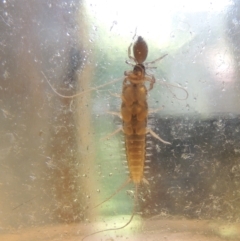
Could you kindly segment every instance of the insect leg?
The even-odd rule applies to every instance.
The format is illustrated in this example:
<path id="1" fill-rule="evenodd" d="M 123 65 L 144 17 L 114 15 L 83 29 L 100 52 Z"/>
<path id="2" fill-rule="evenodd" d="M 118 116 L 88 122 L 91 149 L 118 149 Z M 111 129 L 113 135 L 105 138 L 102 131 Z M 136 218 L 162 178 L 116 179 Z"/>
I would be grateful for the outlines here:
<path id="1" fill-rule="evenodd" d="M 128 48 L 128 55 L 129 59 L 133 60 L 136 64 L 137 63 L 136 59 L 132 56 L 131 57 L 131 52 L 132 42 Z"/>
<path id="2" fill-rule="evenodd" d="M 146 133 L 150 133 L 152 136 L 165 144 L 171 144 L 171 143 L 164 140 L 153 131 L 151 129 L 147 129 L 146 132 Z"/>
<path id="3" fill-rule="evenodd" d="M 122 132 L 122 128 L 118 128 L 118 129 L 104 137 L 99 140 L 104 140 L 109 138 L 114 135 L 120 132 L 121 130 Z"/>
<path id="4" fill-rule="evenodd" d="M 136 65 L 132 63 L 127 60 L 126 59 L 125 63 L 132 66 L 133 67 Z"/>
<path id="5" fill-rule="evenodd" d="M 150 75 L 146 76 L 145 74 L 145 80 L 150 82 L 150 85 L 148 91 L 150 91 L 153 87 L 153 86 L 156 81 L 154 75 Z"/>
<path id="6" fill-rule="evenodd" d="M 108 112 L 108 111 L 105 113 L 117 116 L 121 119 L 122 119 L 121 113 L 115 112 Z"/>
<path id="7" fill-rule="evenodd" d="M 153 64 L 159 61 L 164 58 L 164 57 L 168 55 L 169 54 L 166 54 L 154 60 L 149 62 L 145 62 L 144 64 L 146 65 Z"/>
<path id="8" fill-rule="evenodd" d="M 148 114 L 151 114 L 156 113 L 164 109 L 164 107 L 159 107 L 161 108 L 154 109 L 150 109 L 148 110 Z"/>
<path id="9" fill-rule="evenodd" d="M 123 130 L 122 128 L 118 128 L 118 129 L 104 137 L 99 140 L 103 140 L 107 139 Z M 118 116 L 121 120 L 122 118 L 121 113 L 115 112 L 106 112 L 106 113 Z"/>
<path id="10" fill-rule="evenodd" d="M 108 91 L 110 95 L 117 98 L 121 98 L 121 95 L 116 93 L 111 93 L 113 92 Z"/>

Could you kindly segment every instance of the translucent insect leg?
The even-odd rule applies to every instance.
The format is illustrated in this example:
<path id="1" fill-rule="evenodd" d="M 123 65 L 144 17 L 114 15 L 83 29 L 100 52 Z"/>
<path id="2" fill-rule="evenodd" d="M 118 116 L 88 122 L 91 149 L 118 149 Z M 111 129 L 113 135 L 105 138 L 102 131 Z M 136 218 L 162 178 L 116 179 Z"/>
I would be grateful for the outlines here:
<path id="1" fill-rule="evenodd" d="M 155 63 L 159 61 L 164 58 L 164 57 L 168 55 L 169 54 L 166 54 L 152 61 L 148 62 L 144 62 L 145 65 L 150 65 Z M 147 66 L 146 67 L 147 69 Z"/>
<path id="2" fill-rule="evenodd" d="M 165 144 L 170 144 L 171 146 L 171 143 L 164 140 L 153 131 L 151 129 L 147 129 L 147 133 L 150 133 L 152 136 Z"/>
<path id="3" fill-rule="evenodd" d="M 117 116 L 121 119 L 122 119 L 121 113 L 117 112 L 110 112 L 109 111 L 105 112 L 105 113 Z"/>
<path id="4" fill-rule="evenodd" d="M 112 93 L 111 91 L 108 91 L 110 95 L 117 98 L 121 98 L 121 95 L 116 93 Z"/>
<path id="5" fill-rule="evenodd" d="M 153 84 L 154 85 L 156 81 L 154 75 L 150 75 L 146 76 L 145 74 L 145 80 L 150 82 L 150 85 L 148 91 L 149 91 L 153 88 Z"/>
<path id="6" fill-rule="evenodd" d="M 133 67 L 136 65 L 132 63 L 127 60 L 126 59 L 125 63 L 132 66 Z"/>
<path id="7" fill-rule="evenodd" d="M 150 109 L 148 110 L 148 114 L 156 113 L 164 109 L 164 107 L 159 107 L 161 108 L 154 109 Z"/>
<path id="8" fill-rule="evenodd" d="M 104 137 L 99 140 L 104 140 L 109 138 L 118 133 L 123 130 L 121 129 L 123 128 L 118 128 L 118 129 Z"/>
<path id="9" fill-rule="evenodd" d="M 131 48 L 133 44 L 134 43 L 131 43 L 128 48 L 128 55 L 129 59 L 133 60 L 136 64 L 137 62 L 137 60 L 132 56 L 131 55 Z M 134 40 L 135 36 L 136 38 L 137 32 L 137 27 L 136 27 L 134 36 L 133 36 L 132 40 Z M 129 63 L 131 62 L 126 61 L 126 63 L 133 66 L 134 68 L 135 64 Z"/>
<path id="10" fill-rule="evenodd" d="M 131 55 L 131 51 L 132 43 L 131 43 L 128 48 L 128 58 L 132 60 L 136 63 L 137 63 L 136 59 L 132 56 Z"/>

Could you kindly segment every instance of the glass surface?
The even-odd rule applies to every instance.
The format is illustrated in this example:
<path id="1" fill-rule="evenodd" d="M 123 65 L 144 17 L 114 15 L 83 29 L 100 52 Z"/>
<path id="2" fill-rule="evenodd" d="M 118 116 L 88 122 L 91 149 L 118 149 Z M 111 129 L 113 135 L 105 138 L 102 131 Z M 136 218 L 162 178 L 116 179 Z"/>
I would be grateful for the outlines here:
<path id="1" fill-rule="evenodd" d="M 134 204 L 134 185 L 130 184 L 101 206 L 93 208 L 115 192 L 128 178 L 124 162 L 126 160 L 123 133 L 112 135 L 122 124 L 116 113 L 120 113 L 122 83 L 125 71 L 131 70 L 132 66 L 126 64 L 129 45 L 136 40 L 133 35 L 141 36 L 147 41 L 149 51 L 147 61 L 152 61 L 167 53 L 165 58 L 152 65 L 158 68 L 147 70 L 156 77 L 156 83 L 148 96 L 149 110 L 153 112 L 149 116 L 149 125 L 159 136 L 172 144 L 168 146 L 147 134 L 148 150 L 151 160 L 146 178 L 150 183 L 139 186 L 137 212 L 132 222 L 125 229 L 101 232 L 83 240 L 179 240 L 199 240 L 203 241 L 240 240 L 240 121 L 239 116 L 240 86 L 239 77 L 240 3 L 236 1 L 143 1 L 92 1 L 28 1 L 2 0 L 0 7 L 1 51 L 0 80 L 0 231 L 0 239 L 13 241 L 52 240 L 80 240 L 85 236 L 100 230 L 122 227 L 130 218 Z M 78 93 L 82 93 L 75 98 L 64 98 Z M 189 92 L 186 100 L 182 87 Z M 104 87 L 96 88 L 106 83 L 110 83 Z"/>

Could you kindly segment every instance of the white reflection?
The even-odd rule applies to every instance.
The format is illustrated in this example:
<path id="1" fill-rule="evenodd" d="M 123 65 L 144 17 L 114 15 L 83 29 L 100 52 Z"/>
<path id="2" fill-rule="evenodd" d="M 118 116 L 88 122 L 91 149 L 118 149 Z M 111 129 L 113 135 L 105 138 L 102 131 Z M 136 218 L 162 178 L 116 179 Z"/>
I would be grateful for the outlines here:
<path id="1" fill-rule="evenodd" d="M 210 57 L 209 56 L 210 63 L 208 64 L 212 66 L 211 70 L 213 79 L 216 81 L 218 81 L 231 82 L 235 80 L 234 76 L 235 74 L 234 64 L 233 62 L 232 55 L 230 55 L 230 53 L 226 51 L 225 52 L 223 51 L 224 52 L 212 53 L 210 52 L 208 53 Z"/>
<path id="2" fill-rule="evenodd" d="M 166 1 L 150 0 L 146 1 L 132 0 L 133 1 L 124 0 L 120 1 L 116 0 L 93 0 L 88 3 L 86 1 L 86 6 L 91 16 L 103 26 L 106 26 L 112 30 L 117 26 L 117 31 L 121 33 L 121 36 L 125 34 L 129 31 L 133 31 L 136 27 L 145 32 L 148 32 L 150 37 L 154 37 L 160 30 L 161 32 L 162 39 L 170 32 L 171 20 L 176 13 L 189 12 L 211 12 L 209 11 L 217 12 L 222 10 L 231 4 L 232 4 L 232 1 L 226 0 L 215 0 L 211 1 L 207 0 L 197 1 L 187 0 L 183 1 L 173 0 Z"/>

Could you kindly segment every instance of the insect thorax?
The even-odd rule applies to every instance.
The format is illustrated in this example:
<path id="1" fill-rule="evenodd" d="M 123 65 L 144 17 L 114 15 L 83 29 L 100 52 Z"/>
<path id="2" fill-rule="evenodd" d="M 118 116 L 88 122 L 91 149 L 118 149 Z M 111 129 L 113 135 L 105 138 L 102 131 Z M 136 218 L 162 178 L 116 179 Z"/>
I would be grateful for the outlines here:
<path id="1" fill-rule="evenodd" d="M 138 76 L 144 76 L 145 74 L 145 66 L 142 64 L 138 64 L 134 66 L 133 73 Z"/>

